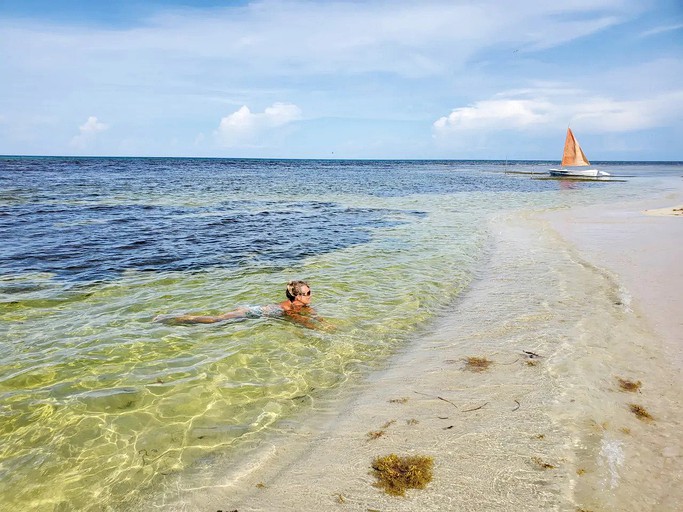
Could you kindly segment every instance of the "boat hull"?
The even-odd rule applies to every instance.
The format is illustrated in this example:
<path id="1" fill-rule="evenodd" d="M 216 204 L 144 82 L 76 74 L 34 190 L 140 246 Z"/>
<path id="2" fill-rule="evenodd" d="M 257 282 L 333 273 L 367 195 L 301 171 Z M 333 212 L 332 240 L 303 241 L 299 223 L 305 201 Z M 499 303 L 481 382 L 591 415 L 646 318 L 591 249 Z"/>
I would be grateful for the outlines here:
<path id="1" fill-rule="evenodd" d="M 548 173 L 552 176 L 566 176 L 591 177 L 606 176 L 610 176 L 610 174 L 606 172 L 595 169 L 579 169 L 562 168 L 558 169 L 550 169 Z"/>

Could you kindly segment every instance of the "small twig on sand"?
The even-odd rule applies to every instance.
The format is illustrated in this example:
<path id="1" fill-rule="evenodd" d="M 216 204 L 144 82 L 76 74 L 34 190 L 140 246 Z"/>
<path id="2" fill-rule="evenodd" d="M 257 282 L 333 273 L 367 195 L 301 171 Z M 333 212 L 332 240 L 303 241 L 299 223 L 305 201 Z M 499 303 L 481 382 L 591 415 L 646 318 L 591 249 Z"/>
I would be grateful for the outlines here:
<path id="1" fill-rule="evenodd" d="M 514 400 L 514 401 L 517 405 L 516 408 L 513 409 L 512 412 L 517 411 L 521 406 L 520 402 L 518 400 Z"/>
<path id="2" fill-rule="evenodd" d="M 461 412 L 470 412 L 478 410 L 483 408 L 484 407 L 489 403 L 487 402 L 482 405 L 478 407 L 470 409 L 464 410 Z"/>

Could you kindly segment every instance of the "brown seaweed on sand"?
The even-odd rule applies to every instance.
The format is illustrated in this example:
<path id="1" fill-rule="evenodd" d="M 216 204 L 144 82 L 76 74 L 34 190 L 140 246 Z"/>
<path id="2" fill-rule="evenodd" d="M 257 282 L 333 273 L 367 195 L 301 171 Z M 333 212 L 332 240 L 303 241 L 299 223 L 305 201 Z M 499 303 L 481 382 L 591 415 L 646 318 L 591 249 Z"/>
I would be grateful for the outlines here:
<path id="1" fill-rule="evenodd" d="M 639 391 L 642 384 L 641 381 L 632 381 L 618 377 L 616 377 L 619 383 L 620 389 L 623 391 L 634 392 Z"/>
<path id="2" fill-rule="evenodd" d="M 433 458 L 428 456 L 414 455 L 416 456 L 399 456 L 393 453 L 386 456 L 375 458 L 372 463 L 372 469 L 377 481 L 374 485 L 382 489 L 388 494 L 399 496 L 404 496 L 407 489 L 424 489 L 428 483 L 432 481 L 433 462 Z"/>
<path id="3" fill-rule="evenodd" d="M 367 438 L 368 436 L 369 440 L 374 440 L 378 439 L 386 434 L 386 430 L 379 430 L 375 431 L 371 431 L 367 433 Z"/>
<path id="4" fill-rule="evenodd" d="M 630 409 L 633 414 L 635 414 L 638 419 L 645 421 L 652 421 L 655 419 L 651 415 L 646 409 L 639 405 L 635 404 L 628 404 Z"/>
<path id="5" fill-rule="evenodd" d="M 466 363 L 466 369 L 471 371 L 480 372 L 488 369 L 488 367 L 494 362 L 486 358 L 478 357 L 468 357 L 465 359 Z"/>
<path id="6" fill-rule="evenodd" d="M 545 462 L 541 459 L 538 457 L 532 457 L 532 462 L 533 462 L 538 466 L 543 469 L 556 469 L 556 466 L 553 465 Z"/>

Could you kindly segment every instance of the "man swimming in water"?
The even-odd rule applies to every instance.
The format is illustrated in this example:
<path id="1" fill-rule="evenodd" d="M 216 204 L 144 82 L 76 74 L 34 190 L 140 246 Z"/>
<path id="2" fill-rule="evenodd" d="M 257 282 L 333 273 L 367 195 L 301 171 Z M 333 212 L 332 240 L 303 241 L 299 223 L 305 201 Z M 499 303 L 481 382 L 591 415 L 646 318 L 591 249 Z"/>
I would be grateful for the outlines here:
<path id="1" fill-rule="evenodd" d="M 262 306 L 241 307 L 217 316 L 185 315 L 174 317 L 163 315 L 156 316 L 153 321 L 158 322 L 177 324 L 208 323 L 216 323 L 231 319 L 270 317 L 286 317 L 303 325 L 310 328 L 320 328 L 323 321 L 310 306 L 311 300 L 311 287 L 304 281 L 290 281 L 287 286 L 285 292 L 287 299 L 281 303 Z"/>

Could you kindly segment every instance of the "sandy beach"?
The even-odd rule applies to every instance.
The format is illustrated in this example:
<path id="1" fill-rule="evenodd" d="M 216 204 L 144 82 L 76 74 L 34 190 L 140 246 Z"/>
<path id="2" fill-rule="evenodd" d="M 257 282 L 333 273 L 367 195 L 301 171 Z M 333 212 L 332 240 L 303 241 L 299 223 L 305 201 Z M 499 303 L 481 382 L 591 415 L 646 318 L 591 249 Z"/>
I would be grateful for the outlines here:
<path id="1" fill-rule="evenodd" d="M 241 467 L 223 467 L 221 481 L 181 491 L 180 500 L 204 510 L 274 511 L 299 510 L 417 511 L 422 510 L 492 510 L 675 511 L 683 507 L 683 449 L 681 441 L 681 365 L 683 349 L 682 294 L 683 220 L 669 216 L 644 215 L 643 210 L 662 208 L 671 199 L 534 214 L 504 215 L 494 221 L 496 242 L 486 274 L 429 332 L 391 359 L 384 370 L 375 373 L 333 403 L 318 403 L 314 421 L 283 424 L 279 438 L 257 448 Z M 373 458 L 389 454 L 430 456 L 434 461 L 434 480 L 423 490 L 408 490 L 404 498 L 387 495 L 375 486 L 371 466 Z M 468 357 L 487 359 L 489 365 L 481 369 L 468 364 Z M 636 385 L 635 393 L 620 389 L 619 379 Z M 632 404 L 651 416 L 635 416 Z M 519 275 L 529 284 L 519 287 Z"/>

